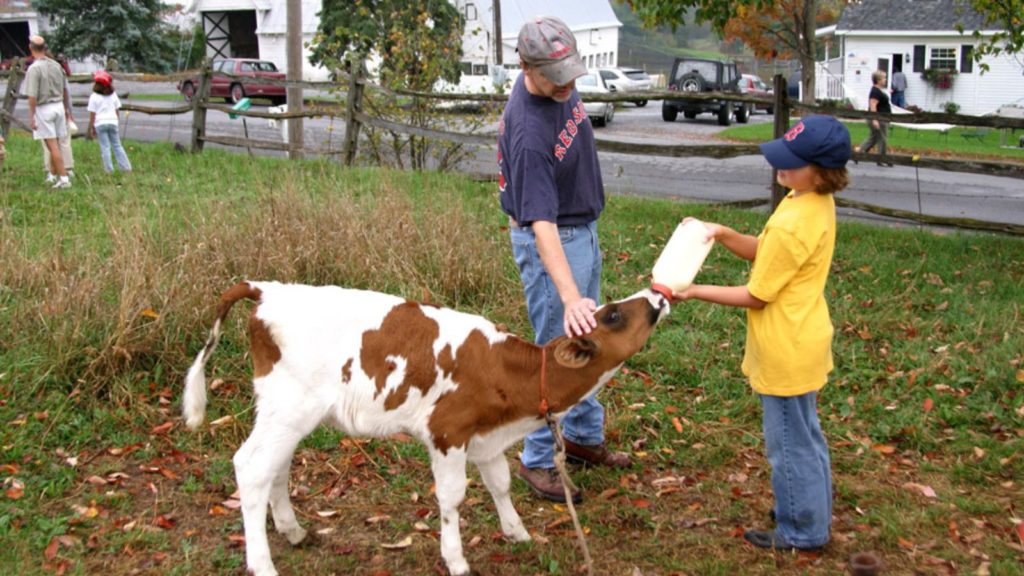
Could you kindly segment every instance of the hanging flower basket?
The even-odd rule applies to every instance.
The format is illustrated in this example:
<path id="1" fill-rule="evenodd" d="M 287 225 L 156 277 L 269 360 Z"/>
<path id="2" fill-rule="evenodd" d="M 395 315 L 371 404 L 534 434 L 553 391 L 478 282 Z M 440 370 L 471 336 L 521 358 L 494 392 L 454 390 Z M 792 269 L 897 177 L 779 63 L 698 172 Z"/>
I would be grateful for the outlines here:
<path id="1" fill-rule="evenodd" d="M 929 68 L 922 72 L 921 76 L 928 84 L 937 89 L 944 90 L 952 88 L 957 71 L 948 69 L 933 69 Z"/>

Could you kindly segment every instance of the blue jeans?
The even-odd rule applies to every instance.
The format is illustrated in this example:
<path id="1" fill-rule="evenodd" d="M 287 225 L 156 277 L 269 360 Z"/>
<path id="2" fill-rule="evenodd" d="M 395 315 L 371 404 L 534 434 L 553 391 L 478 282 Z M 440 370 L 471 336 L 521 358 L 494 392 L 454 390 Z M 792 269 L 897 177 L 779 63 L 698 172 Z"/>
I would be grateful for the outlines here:
<path id="1" fill-rule="evenodd" d="M 512 226 L 510 233 L 513 253 L 523 283 L 528 315 L 535 332 L 535 343 L 542 344 L 564 334 L 563 321 L 564 309 L 556 288 L 541 261 L 532 229 Z M 600 281 L 602 266 L 596 222 L 585 225 L 559 227 L 560 240 L 580 294 L 600 304 Z M 604 442 L 604 407 L 591 395 L 571 409 L 561 420 L 564 437 L 575 443 L 586 445 L 598 445 Z M 553 468 L 554 447 L 552 435 L 546 425 L 525 437 L 522 463 L 529 468 Z"/>
<path id="2" fill-rule="evenodd" d="M 101 157 L 104 169 L 107 173 L 111 173 L 113 169 L 111 157 L 111 147 L 117 160 L 118 165 L 123 171 L 130 172 L 132 168 L 126 153 L 120 141 L 118 127 L 118 125 L 112 124 L 96 125 L 95 127 L 101 150 Z"/>
<path id="3" fill-rule="evenodd" d="M 901 108 L 906 108 L 905 95 L 905 91 L 892 91 L 891 102 L 892 104 L 900 107 Z"/>
<path id="4" fill-rule="evenodd" d="M 763 411 L 763 424 L 767 457 L 772 468 L 771 479 L 775 501 L 776 535 L 793 546 L 807 548 L 822 546 L 828 542 L 832 515 L 832 480 L 828 447 L 821 429 L 816 409 L 817 392 L 812 392 L 800 396 L 786 397 L 760 395 Z"/>

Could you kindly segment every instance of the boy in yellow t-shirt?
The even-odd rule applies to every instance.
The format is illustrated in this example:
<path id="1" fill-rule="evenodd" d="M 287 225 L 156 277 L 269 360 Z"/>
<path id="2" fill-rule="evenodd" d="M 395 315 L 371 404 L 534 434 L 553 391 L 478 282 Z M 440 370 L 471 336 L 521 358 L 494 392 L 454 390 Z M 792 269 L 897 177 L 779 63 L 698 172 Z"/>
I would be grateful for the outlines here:
<path id="1" fill-rule="evenodd" d="M 832 513 L 832 489 L 829 450 L 816 413 L 817 392 L 823 387 L 833 366 L 831 348 L 833 330 L 824 294 L 835 242 L 836 218 L 833 194 L 848 185 L 847 162 L 852 151 L 848 129 L 832 117 L 815 115 L 806 117 L 781 138 L 760 145 L 766 160 L 778 171 L 777 182 L 791 189 L 757 237 L 745 235 L 723 225 L 708 223 L 709 235 L 739 257 L 753 262 L 749 283 L 743 286 L 694 285 L 673 295 L 674 300 L 699 300 L 747 308 L 748 330 L 742 369 L 762 401 L 766 453 L 773 472 L 771 479 L 775 502 L 772 513 L 777 523 L 774 531 L 748 530 L 744 539 L 761 548 L 815 550 L 828 543 Z"/>

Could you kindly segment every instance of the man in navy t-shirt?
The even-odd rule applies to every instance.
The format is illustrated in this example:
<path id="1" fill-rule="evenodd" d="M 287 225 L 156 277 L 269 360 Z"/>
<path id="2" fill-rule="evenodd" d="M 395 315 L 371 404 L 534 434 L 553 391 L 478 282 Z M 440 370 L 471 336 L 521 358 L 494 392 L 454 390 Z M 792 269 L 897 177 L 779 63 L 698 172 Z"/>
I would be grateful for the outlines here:
<path id="1" fill-rule="evenodd" d="M 564 334 L 583 336 L 597 326 L 594 315 L 600 296 L 601 257 L 596 224 L 606 202 L 592 127 L 575 87 L 575 79 L 586 72 L 571 31 L 560 19 L 540 16 L 527 22 L 520 31 L 517 45 L 522 73 L 516 81 L 499 124 L 500 203 L 503 211 L 509 215 L 512 247 L 524 287 L 528 314 L 540 345 Z M 591 396 L 569 411 L 562 420 L 567 455 L 570 459 L 596 465 L 627 467 L 631 464 L 628 455 L 608 451 L 604 443 L 604 408 Z M 554 446 L 550 431 L 546 427 L 526 436 L 519 474 L 539 496 L 564 503 L 564 491 L 553 464 Z M 575 502 L 582 498 L 578 491 L 572 495 Z"/>

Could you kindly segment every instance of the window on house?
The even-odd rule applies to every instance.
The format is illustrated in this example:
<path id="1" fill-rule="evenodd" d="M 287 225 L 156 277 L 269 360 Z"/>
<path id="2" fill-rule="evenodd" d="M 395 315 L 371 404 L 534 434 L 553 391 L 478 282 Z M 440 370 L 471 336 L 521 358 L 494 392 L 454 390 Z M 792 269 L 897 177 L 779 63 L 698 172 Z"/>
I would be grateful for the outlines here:
<path id="1" fill-rule="evenodd" d="M 471 21 L 475 21 L 478 17 L 477 8 L 473 3 L 467 3 L 465 7 L 465 18 L 467 22 Z"/>
<path id="2" fill-rule="evenodd" d="M 472 69 L 472 75 L 488 75 L 488 66 L 485 64 L 473 64 Z"/>
<path id="3" fill-rule="evenodd" d="M 953 47 L 930 47 L 928 68 L 935 69 L 950 70 L 957 71 L 957 48 Z"/>

